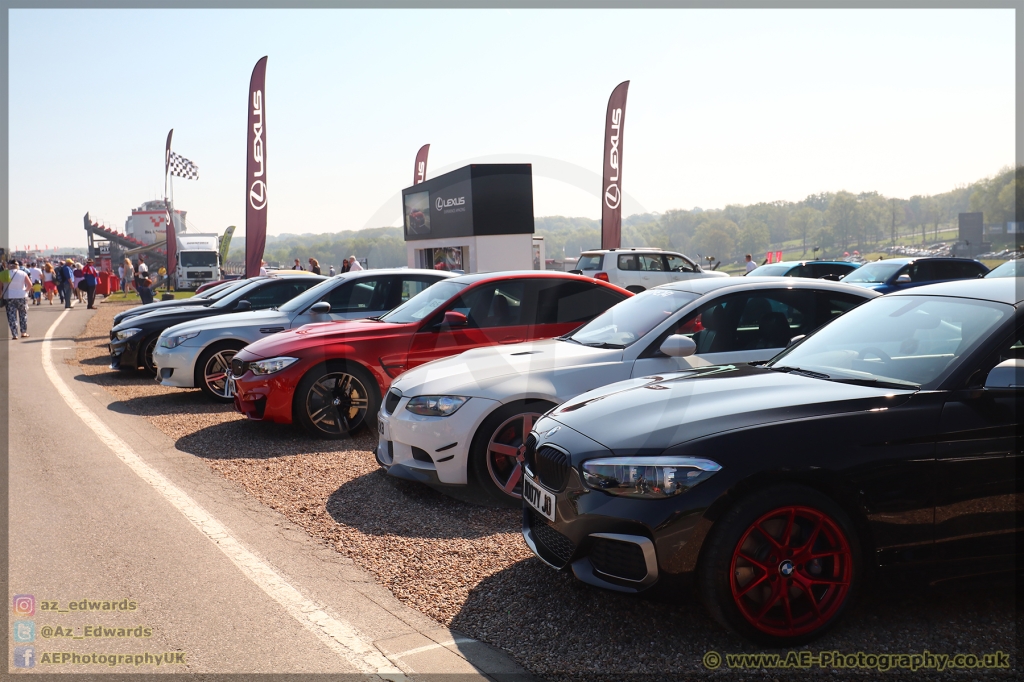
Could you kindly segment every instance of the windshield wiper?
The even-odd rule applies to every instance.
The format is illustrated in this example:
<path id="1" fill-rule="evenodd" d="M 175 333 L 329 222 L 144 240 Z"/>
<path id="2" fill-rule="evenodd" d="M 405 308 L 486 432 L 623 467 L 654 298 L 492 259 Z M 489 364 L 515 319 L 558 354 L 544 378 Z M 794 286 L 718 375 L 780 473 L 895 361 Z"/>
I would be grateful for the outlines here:
<path id="1" fill-rule="evenodd" d="M 585 343 L 580 342 L 576 342 L 588 347 L 603 349 L 622 349 L 626 346 L 622 344 L 616 344 L 603 342 Z"/>
<path id="2" fill-rule="evenodd" d="M 839 383 L 862 386 L 868 386 L 882 388 L 887 388 L 905 390 L 916 390 L 920 389 L 920 385 L 910 382 L 906 382 L 873 378 L 832 378 L 829 380 Z"/>
<path id="3" fill-rule="evenodd" d="M 767 368 L 776 371 L 795 374 L 812 378 L 823 379 L 831 379 L 830 375 L 827 374 L 804 369 L 798 367 L 784 366 L 773 366 Z"/>
<path id="4" fill-rule="evenodd" d="M 562 336 L 558 337 L 555 337 L 555 340 L 565 341 L 575 343 L 580 345 L 584 345 L 583 344 L 570 336 Z"/>

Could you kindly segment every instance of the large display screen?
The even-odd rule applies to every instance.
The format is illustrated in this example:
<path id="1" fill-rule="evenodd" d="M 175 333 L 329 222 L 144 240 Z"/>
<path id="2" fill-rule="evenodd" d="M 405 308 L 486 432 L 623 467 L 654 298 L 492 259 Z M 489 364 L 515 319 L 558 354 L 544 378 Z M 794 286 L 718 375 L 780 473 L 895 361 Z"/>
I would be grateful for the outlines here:
<path id="1" fill-rule="evenodd" d="M 430 191 L 423 191 L 404 196 L 404 207 L 406 239 L 411 236 L 421 237 L 430 235 Z"/>

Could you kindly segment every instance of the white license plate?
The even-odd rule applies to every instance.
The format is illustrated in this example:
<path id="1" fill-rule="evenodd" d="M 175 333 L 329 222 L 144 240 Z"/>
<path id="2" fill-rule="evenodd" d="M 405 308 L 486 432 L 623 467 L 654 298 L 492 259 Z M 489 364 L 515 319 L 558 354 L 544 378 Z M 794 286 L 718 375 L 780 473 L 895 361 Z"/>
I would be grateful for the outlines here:
<path id="1" fill-rule="evenodd" d="M 385 440 L 391 440 L 390 435 L 389 425 L 386 419 L 379 415 L 378 418 L 378 431 L 380 439 Z"/>
<path id="2" fill-rule="evenodd" d="M 523 477 L 523 497 L 530 506 L 548 519 L 554 522 L 554 509 L 555 501 L 554 496 L 530 481 L 528 477 Z"/>

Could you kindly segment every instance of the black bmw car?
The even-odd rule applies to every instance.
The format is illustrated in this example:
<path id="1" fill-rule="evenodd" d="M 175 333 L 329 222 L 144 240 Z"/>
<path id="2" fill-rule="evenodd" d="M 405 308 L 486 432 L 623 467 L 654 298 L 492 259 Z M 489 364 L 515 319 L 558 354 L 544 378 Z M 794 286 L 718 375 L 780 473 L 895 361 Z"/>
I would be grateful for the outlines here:
<path id="1" fill-rule="evenodd" d="M 196 306 L 208 306 L 254 279 L 247 280 L 238 280 L 224 283 L 188 298 L 163 301 L 156 301 L 152 303 L 136 306 L 115 315 L 113 322 L 114 327 L 132 317 L 153 312 L 166 310 L 172 308 L 180 308 Z"/>
<path id="2" fill-rule="evenodd" d="M 109 347 L 112 369 L 125 369 L 134 370 L 140 367 L 155 375 L 156 370 L 152 360 L 153 350 L 161 332 L 174 325 L 206 317 L 247 310 L 260 310 L 276 307 L 324 280 L 323 276 L 310 274 L 284 277 L 263 277 L 250 279 L 232 289 L 209 305 L 177 306 L 160 309 L 123 320 L 111 329 Z"/>
<path id="3" fill-rule="evenodd" d="M 583 582 L 617 591 L 640 592 L 669 574 L 691 574 L 708 610 L 722 624 L 751 639 L 774 646 L 789 646 L 815 638 L 842 618 L 871 572 L 900 568 L 930 579 L 1008 570 L 1014 565 L 1020 516 L 1021 430 L 1015 407 L 1024 390 L 1021 296 L 1010 278 L 942 283 L 874 299 L 833 321 L 763 365 L 717 366 L 620 382 L 582 394 L 553 409 L 538 421 L 526 444 L 523 535 L 539 559 L 557 569 L 571 569 Z"/>

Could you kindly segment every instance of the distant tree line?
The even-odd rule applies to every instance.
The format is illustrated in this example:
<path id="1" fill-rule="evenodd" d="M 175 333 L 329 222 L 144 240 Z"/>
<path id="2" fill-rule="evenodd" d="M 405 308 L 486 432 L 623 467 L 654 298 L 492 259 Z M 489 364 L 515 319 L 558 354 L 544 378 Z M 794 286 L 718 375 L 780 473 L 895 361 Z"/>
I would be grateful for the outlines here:
<path id="1" fill-rule="evenodd" d="M 1003 169 L 995 176 L 940 194 L 906 199 L 886 197 L 876 192 L 854 193 L 843 191 L 810 195 L 800 202 L 779 201 L 749 205 L 729 205 L 722 209 L 706 210 L 699 208 L 632 215 L 623 220 L 622 243 L 627 246 L 649 246 L 680 251 L 694 257 L 711 256 L 723 262 L 737 261 L 749 252 L 758 260 L 770 249 L 784 248 L 788 257 L 815 254 L 826 257 L 857 250 L 863 253 L 881 249 L 902 237 L 920 238 L 920 243 L 936 240 L 941 227 L 956 223 L 958 213 L 983 211 L 986 224 L 1024 219 L 1024 196 L 1016 190 L 1024 179 L 1024 167 Z M 317 258 L 326 274 L 330 263 L 338 267 L 342 259 L 351 255 L 368 259 L 371 268 L 406 266 L 406 251 L 401 228 L 387 227 L 334 233 L 268 236 L 264 259 L 288 268 L 297 257 L 305 268 L 309 257 Z M 551 216 L 535 218 L 535 233 L 544 237 L 547 258 L 576 257 L 583 251 L 600 247 L 600 220 L 575 217 Z M 244 261 L 244 238 L 234 242 L 228 260 Z"/>

